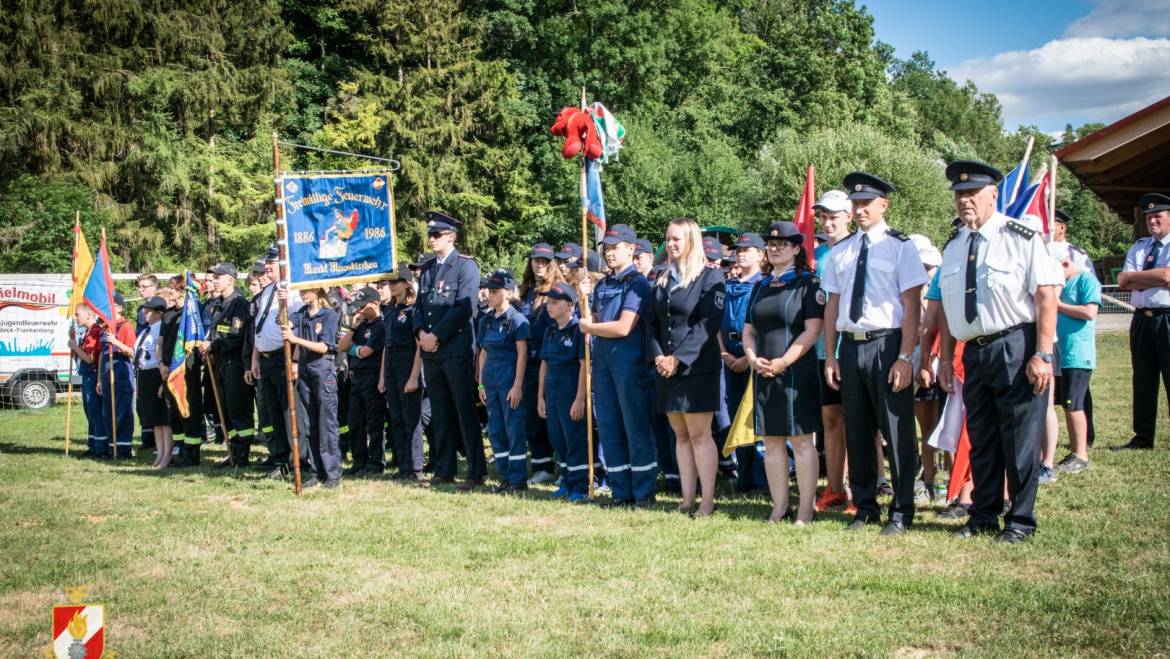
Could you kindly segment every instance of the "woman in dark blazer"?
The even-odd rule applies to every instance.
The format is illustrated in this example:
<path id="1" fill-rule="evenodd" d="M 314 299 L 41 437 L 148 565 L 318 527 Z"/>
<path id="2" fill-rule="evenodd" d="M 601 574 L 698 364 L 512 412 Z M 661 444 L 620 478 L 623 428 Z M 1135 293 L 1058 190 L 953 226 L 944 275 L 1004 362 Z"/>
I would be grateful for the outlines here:
<path id="1" fill-rule="evenodd" d="M 666 234 L 666 247 L 669 263 L 657 280 L 652 292 L 652 311 L 649 315 L 648 347 L 657 372 L 656 387 L 658 410 L 666 414 L 676 437 L 676 448 L 683 500 L 678 510 L 700 516 L 710 515 L 715 510 L 714 497 L 718 455 L 711 431 L 712 414 L 719 408 L 720 350 L 717 337 L 722 319 L 725 289 L 722 269 L 708 267 L 702 245 L 702 238 L 697 222 L 687 218 L 677 218 L 669 224 Z M 695 509 L 696 475 L 701 487 L 701 503 Z"/>

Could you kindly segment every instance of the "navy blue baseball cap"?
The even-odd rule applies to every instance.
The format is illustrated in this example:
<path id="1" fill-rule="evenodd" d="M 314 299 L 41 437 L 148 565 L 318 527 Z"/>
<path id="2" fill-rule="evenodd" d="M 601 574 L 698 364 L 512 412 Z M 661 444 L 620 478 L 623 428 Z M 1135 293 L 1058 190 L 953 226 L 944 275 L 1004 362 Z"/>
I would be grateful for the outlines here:
<path id="1" fill-rule="evenodd" d="M 263 259 L 257 259 L 253 264 L 251 269 L 251 273 L 256 274 L 264 274 L 267 270 L 266 261 Z"/>
<path id="2" fill-rule="evenodd" d="M 162 297 L 154 296 L 145 301 L 142 305 L 143 309 L 159 311 L 165 311 L 167 308 L 167 303 Z"/>
<path id="3" fill-rule="evenodd" d="M 121 293 L 117 292 L 114 292 L 113 296 L 113 303 L 118 306 L 124 306 L 124 299 Z"/>
<path id="4" fill-rule="evenodd" d="M 602 273 L 602 268 L 600 258 L 596 251 L 590 251 L 587 256 L 587 262 L 588 272 L 595 273 Z"/>
<path id="5" fill-rule="evenodd" d="M 971 160 L 956 160 L 948 165 L 945 171 L 946 178 L 951 181 L 950 189 L 954 191 L 973 190 L 996 184 L 1003 178 L 1003 174 L 997 169 L 985 163 Z"/>
<path id="6" fill-rule="evenodd" d="M 515 279 L 512 273 L 504 268 L 493 272 L 488 276 L 485 287 L 490 290 L 505 289 L 514 289 L 516 285 Z"/>
<path id="7" fill-rule="evenodd" d="M 895 186 L 881 178 L 865 172 L 853 172 L 845 176 L 843 184 L 847 191 L 851 201 L 858 201 L 871 200 L 879 197 L 886 198 L 891 193 L 896 191 Z"/>
<path id="8" fill-rule="evenodd" d="M 529 259 L 536 258 L 540 258 L 552 261 L 556 256 L 554 249 L 550 244 L 541 242 L 533 246 L 528 256 Z"/>
<path id="9" fill-rule="evenodd" d="M 632 228 L 624 224 L 616 224 L 607 228 L 604 236 L 601 240 L 602 244 L 613 245 L 623 243 L 636 244 L 637 238 L 636 234 Z"/>
<path id="10" fill-rule="evenodd" d="M 703 237 L 702 244 L 705 256 L 708 261 L 717 261 L 723 258 L 723 249 L 718 239 L 712 236 Z"/>
<path id="11" fill-rule="evenodd" d="M 1139 206 L 1143 214 L 1150 214 L 1165 210 L 1170 210 L 1170 197 L 1159 193 L 1147 193 L 1140 198 Z"/>
<path id="12" fill-rule="evenodd" d="M 561 300 L 576 304 L 578 300 L 578 296 L 574 287 L 565 282 L 557 282 L 549 289 L 546 295 L 549 299 L 554 299 Z"/>
<path id="13" fill-rule="evenodd" d="M 1055 212 L 1055 221 L 1063 224 L 1067 224 L 1071 223 L 1072 219 L 1069 215 L 1062 210 L 1058 209 Z"/>
<path id="14" fill-rule="evenodd" d="M 373 287 L 367 285 L 356 291 L 351 299 L 351 303 L 355 309 L 359 309 L 370 303 L 381 303 L 380 293 Z"/>
<path id="15" fill-rule="evenodd" d="M 635 244 L 635 250 L 634 255 L 637 256 L 648 253 L 653 254 L 655 250 L 651 242 L 644 238 L 638 238 Z"/>
<path id="16" fill-rule="evenodd" d="M 403 263 L 399 265 L 395 272 L 397 278 L 396 281 L 412 282 L 415 279 L 410 264 Z"/>
<path id="17" fill-rule="evenodd" d="M 441 211 L 435 210 L 428 210 L 423 213 L 427 221 L 427 232 L 430 233 L 451 231 L 457 233 L 462 226 L 462 222 L 451 216 Z"/>
<path id="18" fill-rule="evenodd" d="M 575 243 L 570 242 L 564 244 L 560 250 L 555 254 L 555 258 L 563 260 L 579 259 L 582 254 L 582 249 L 580 245 Z"/>
<path id="19" fill-rule="evenodd" d="M 822 232 L 819 232 L 814 235 L 815 241 L 823 243 L 828 242 L 829 238 L 827 234 Z"/>
<path id="20" fill-rule="evenodd" d="M 735 244 L 736 249 L 756 248 L 762 250 L 765 248 L 765 244 L 759 233 L 749 232 L 745 232 L 739 236 Z"/>
<path id="21" fill-rule="evenodd" d="M 803 243 L 804 237 L 797 226 L 793 222 L 787 221 L 779 221 L 771 224 L 764 237 L 766 241 L 783 240 L 795 243 Z"/>

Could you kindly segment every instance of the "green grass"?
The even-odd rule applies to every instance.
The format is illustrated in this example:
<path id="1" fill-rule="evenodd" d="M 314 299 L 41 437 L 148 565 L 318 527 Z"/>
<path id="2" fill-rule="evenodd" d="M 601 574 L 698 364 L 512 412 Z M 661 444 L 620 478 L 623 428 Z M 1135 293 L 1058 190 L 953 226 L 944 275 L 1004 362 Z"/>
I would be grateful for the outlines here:
<path id="1" fill-rule="evenodd" d="M 769 505 L 764 497 L 723 497 L 715 519 L 693 520 L 667 512 L 616 512 L 545 501 L 542 490 L 522 499 L 426 491 L 385 481 L 346 481 L 340 491 L 314 491 L 297 500 L 288 485 L 252 475 L 148 469 L 149 455 L 126 464 L 62 457 L 63 409 L 42 414 L 0 411 L 0 552 L 0 656 L 34 656 L 49 643 L 51 605 L 64 602 L 63 590 L 84 583 L 106 608 L 108 645 L 126 657 L 437 655 L 707 655 L 885 656 L 890 655 L 1164 655 L 1170 645 L 1170 496 L 1167 492 L 1170 424 L 1163 409 L 1156 451 L 1115 454 L 1100 447 L 1129 439 L 1129 360 L 1124 335 L 1107 335 L 1099 341 L 1101 365 L 1094 377 L 1099 437 L 1092 470 L 1043 487 L 1038 503 L 1039 531 L 1030 542 L 1012 547 L 949 538 L 953 526 L 925 512 L 909 535 L 890 539 L 842 532 L 843 516 L 824 515 L 808 529 L 763 524 Z"/>

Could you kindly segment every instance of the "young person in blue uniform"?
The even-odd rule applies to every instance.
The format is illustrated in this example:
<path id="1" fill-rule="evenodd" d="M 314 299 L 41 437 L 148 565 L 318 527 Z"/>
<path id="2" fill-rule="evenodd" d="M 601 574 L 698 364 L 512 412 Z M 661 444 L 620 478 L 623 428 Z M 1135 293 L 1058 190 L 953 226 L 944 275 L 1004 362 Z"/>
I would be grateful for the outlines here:
<path id="1" fill-rule="evenodd" d="M 527 417 L 526 422 L 527 442 L 531 457 L 532 476 L 528 482 L 533 485 L 554 480 L 555 464 L 547 426 L 537 414 L 536 405 L 540 367 L 540 354 L 544 333 L 550 322 L 545 306 L 547 291 L 555 284 L 565 280 L 560 270 L 554 263 L 555 252 L 550 244 L 538 243 L 532 247 L 518 290 L 521 311 L 529 322 L 531 336 L 528 343 L 528 359 L 523 392 Z"/>
<path id="2" fill-rule="evenodd" d="M 793 222 L 782 221 L 772 224 L 765 236 L 771 273 L 759 282 L 751 293 L 743 335 L 743 350 L 752 366 L 754 377 L 756 434 L 764 437 L 768 480 L 773 506 L 768 521 L 774 523 L 786 517 L 801 525 L 811 522 L 815 511 L 814 501 L 819 465 L 813 436 L 821 424 L 820 376 L 815 344 L 821 332 L 825 301 L 819 280 L 809 268 L 802 234 Z M 789 508 L 789 491 L 786 446 L 789 442 L 793 449 L 800 499 L 798 511 L 793 515 Z"/>
<path id="3" fill-rule="evenodd" d="M 667 226 L 665 247 L 670 264 L 653 285 L 651 306 L 647 314 L 648 347 L 657 373 L 656 384 L 657 410 L 666 413 L 675 437 L 682 496 L 679 511 L 707 517 L 715 511 L 714 497 L 719 454 L 712 433 L 712 416 L 721 406 L 720 389 L 710 385 L 722 375 L 718 335 L 723 316 L 725 289 L 722 269 L 707 267 L 698 223 L 689 218 L 676 218 Z M 696 508 L 696 477 L 700 485 L 701 499 Z"/>
<path id="4" fill-rule="evenodd" d="M 83 409 L 87 418 L 88 432 L 88 457 L 98 457 L 98 445 L 108 443 L 108 435 L 101 406 L 101 396 L 97 393 L 98 362 L 102 329 L 97 316 L 89 306 L 79 304 L 74 313 L 77 328 L 84 331 L 79 342 L 74 326 L 70 327 L 68 346 L 78 361 L 78 371 L 82 380 L 81 388 Z"/>
<path id="5" fill-rule="evenodd" d="M 380 389 L 385 392 L 388 406 L 392 453 L 396 469 L 394 478 L 398 480 L 417 480 L 417 473 L 422 465 L 422 443 L 419 428 L 422 410 L 421 359 L 415 339 L 414 308 L 416 298 L 413 273 L 407 265 L 401 265 L 397 271 L 397 277 L 389 282 L 391 300 L 384 312 L 385 335 L 385 353 L 380 379 Z"/>
<path id="6" fill-rule="evenodd" d="M 384 417 L 386 410 L 385 395 L 377 389 L 382 360 L 385 337 L 380 308 L 380 296 L 373 287 L 367 286 L 357 291 L 352 301 L 355 311 L 351 328 L 342 328 L 337 341 L 337 350 L 348 354 L 351 387 L 349 400 L 348 423 L 351 436 L 352 466 L 344 473 L 349 476 L 377 475 L 383 473 L 385 467 L 384 444 Z"/>
<path id="7" fill-rule="evenodd" d="M 608 505 L 650 507 L 654 502 L 657 461 L 651 417 L 654 408 L 651 387 L 653 376 L 646 350 L 646 330 L 644 317 L 648 312 L 651 284 L 633 266 L 636 233 L 627 224 L 609 226 L 601 240 L 610 274 L 600 281 L 593 290 L 593 300 L 589 313 L 578 322 L 581 331 L 592 338 L 592 377 L 597 426 L 606 462 L 606 472 L 612 498 Z"/>
<path id="8" fill-rule="evenodd" d="M 113 311 L 115 328 L 106 327 L 101 337 L 101 351 L 98 362 L 99 378 L 97 384 L 97 393 L 102 396 L 102 408 L 106 427 L 111 429 L 111 440 L 118 459 L 132 458 L 132 442 L 134 427 L 134 390 L 132 361 L 135 343 L 134 323 L 122 316 L 124 302 L 120 293 L 114 293 Z M 111 407 L 110 395 L 111 369 L 113 369 L 113 389 L 114 401 Z M 99 446 L 99 456 L 111 457 L 108 444 L 103 451 Z"/>
<path id="9" fill-rule="evenodd" d="M 339 323 L 338 314 L 329 306 L 326 290 L 318 288 L 308 288 L 299 292 L 303 306 L 289 316 L 289 327 L 282 330 L 282 338 L 290 343 L 294 350 L 297 392 L 304 415 L 298 417 L 300 434 L 307 439 L 309 455 L 314 474 L 302 483 L 302 487 L 307 488 L 321 485 L 329 489 L 339 485 L 342 473 L 340 452 L 336 371 L 334 361 Z"/>
<path id="10" fill-rule="evenodd" d="M 765 256 L 765 243 L 759 234 L 748 232 L 740 235 L 735 244 L 735 274 L 725 282 L 726 296 L 720 334 L 726 409 L 733 417 L 742 401 L 751 372 L 751 366 L 743 351 L 742 334 L 751 292 L 763 276 L 762 267 Z M 767 486 L 764 459 L 764 443 L 758 440 L 754 445 L 737 448 L 735 452 L 737 467 L 736 491 L 745 492 Z"/>
<path id="11" fill-rule="evenodd" d="M 478 296 L 480 273 L 474 260 L 459 253 L 453 244 L 461 222 L 441 212 L 427 211 L 427 241 L 435 257 L 423 264 L 419 277 L 419 296 L 415 306 L 415 330 L 423 362 L 423 373 L 431 403 L 436 450 L 432 456 L 434 476 L 421 484 L 425 487 L 453 482 L 457 467 L 456 443 L 463 445 L 467 461 L 466 479 L 461 488 L 468 491 L 482 485 L 486 471 L 481 429 L 475 403 L 475 382 L 469 375 L 474 372 L 473 337 L 473 313 Z"/>
<path id="12" fill-rule="evenodd" d="M 576 290 L 565 282 L 558 282 L 548 289 L 546 306 L 550 321 L 546 328 L 542 343 L 537 404 L 539 417 L 547 420 L 548 434 L 559 462 L 562 479 L 559 488 L 551 494 L 551 498 L 567 498 L 572 504 L 588 499 L 588 450 L 586 438 L 587 426 L 585 418 L 586 400 L 584 359 L 585 343 L 573 313 L 579 298 Z"/>
<path id="13" fill-rule="evenodd" d="M 478 391 L 488 413 L 488 433 L 501 483 L 496 489 L 497 494 L 527 490 L 526 408 L 529 402 L 524 397 L 524 382 L 528 356 L 527 344 L 530 338 L 529 322 L 513 303 L 516 285 L 512 273 L 498 269 L 487 278 L 489 309 L 479 320 Z"/>

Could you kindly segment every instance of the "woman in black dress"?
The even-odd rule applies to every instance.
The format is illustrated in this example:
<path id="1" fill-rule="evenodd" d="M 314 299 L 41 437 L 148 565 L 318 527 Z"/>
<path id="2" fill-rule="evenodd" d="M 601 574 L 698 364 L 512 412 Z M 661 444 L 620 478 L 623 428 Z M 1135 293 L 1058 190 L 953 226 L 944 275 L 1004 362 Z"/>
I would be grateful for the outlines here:
<path id="1" fill-rule="evenodd" d="M 767 521 L 776 522 L 789 515 L 788 500 L 789 496 L 786 442 L 791 442 L 795 458 L 800 501 L 795 523 L 802 526 L 812 520 L 818 472 L 814 435 L 821 423 L 820 377 L 815 345 L 821 330 L 825 302 L 819 281 L 809 267 L 802 234 L 792 222 L 775 222 L 764 236 L 771 273 L 757 284 L 750 300 L 742 337 L 745 353 L 754 372 L 755 410 L 755 432 L 765 440 L 765 469 L 774 507 Z"/>
<path id="2" fill-rule="evenodd" d="M 657 373 L 656 386 L 658 410 L 666 414 L 676 437 L 676 451 L 683 500 L 678 510 L 700 516 L 710 515 L 715 510 L 714 497 L 718 455 L 711 431 L 712 416 L 720 404 L 719 378 L 721 363 L 718 335 L 722 319 L 725 288 L 722 269 L 707 267 L 700 230 L 696 222 L 688 218 L 676 218 L 666 229 L 666 247 L 669 263 L 653 286 L 651 310 L 648 314 L 648 343 Z M 701 503 L 694 510 L 696 474 L 701 485 Z"/>

